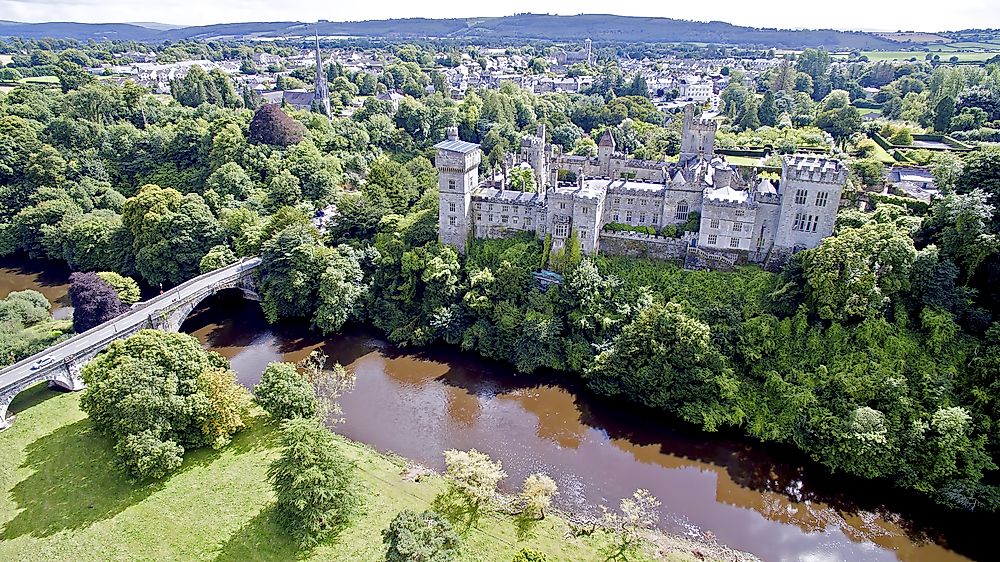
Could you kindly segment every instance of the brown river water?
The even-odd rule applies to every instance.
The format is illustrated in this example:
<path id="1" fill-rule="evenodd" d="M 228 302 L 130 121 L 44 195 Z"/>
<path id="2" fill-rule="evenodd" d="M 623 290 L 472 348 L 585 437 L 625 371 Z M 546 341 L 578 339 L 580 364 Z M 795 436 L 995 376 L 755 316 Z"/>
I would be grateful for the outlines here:
<path id="1" fill-rule="evenodd" d="M 765 560 L 797 560 L 813 562 L 868 560 L 949 561 L 993 558 L 982 529 L 996 528 L 997 517 L 951 513 L 882 484 L 831 476 L 793 450 L 762 445 L 734 434 L 706 434 L 654 412 L 594 397 L 577 383 L 557 374 L 518 375 L 512 368 L 444 345 L 422 350 L 395 347 L 374 330 L 357 327 L 325 339 L 298 325 L 267 325 L 258 305 L 227 293 L 207 299 L 182 328 L 229 359 L 241 382 L 252 387 L 269 361 L 299 361 L 316 348 L 357 374 L 357 385 L 341 401 L 346 421 L 335 429 L 348 437 L 403 456 L 436 469 L 443 468 L 443 450 L 476 448 L 501 461 L 509 476 L 503 486 L 513 491 L 528 473 L 542 471 L 551 475 L 559 485 L 558 506 L 589 513 L 601 504 L 613 506 L 637 488 L 647 488 L 662 501 L 660 526 L 666 531 L 694 537 L 712 536 L 732 547 L 754 553 Z M 58 276 L 42 277 L 29 264 L 15 267 L 0 261 L 0 297 L 46 279 L 41 287 L 58 299 Z"/>

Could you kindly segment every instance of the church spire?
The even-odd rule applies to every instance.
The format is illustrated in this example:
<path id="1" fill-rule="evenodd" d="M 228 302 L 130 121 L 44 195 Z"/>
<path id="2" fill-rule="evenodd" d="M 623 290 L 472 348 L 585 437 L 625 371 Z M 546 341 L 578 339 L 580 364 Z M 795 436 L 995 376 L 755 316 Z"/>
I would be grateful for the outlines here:
<path id="1" fill-rule="evenodd" d="M 322 57 L 318 36 L 318 25 L 316 25 L 315 50 L 316 67 L 314 100 L 318 105 L 320 110 L 328 116 L 332 118 L 329 93 L 325 69 L 323 68 Z"/>

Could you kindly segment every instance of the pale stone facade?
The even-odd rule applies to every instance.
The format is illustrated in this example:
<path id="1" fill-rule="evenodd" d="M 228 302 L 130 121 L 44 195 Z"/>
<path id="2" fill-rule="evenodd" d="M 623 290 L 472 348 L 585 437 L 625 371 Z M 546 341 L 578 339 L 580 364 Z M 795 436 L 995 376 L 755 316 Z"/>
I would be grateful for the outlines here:
<path id="1" fill-rule="evenodd" d="M 522 231 L 534 232 L 540 238 L 550 238 L 554 250 L 562 249 L 571 234 L 575 234 L 584 253 L 601 252 L 602 229 L 609 223 L 654 227 L 657 231 L 666 225 L 686 223 L 694 212 L 700 214 L 699 233 L 685 237 L 689 253 L 695 250 L 699 259 L 708 259 L 712 265 L 751 262 L 781 264 L 795 251 L 816 246 L 832 232 L 848 170 L 837 160 L 812 156 L 786 156 L 783 160 L 781 180 L 777 185 L 766 179 L 745 176 L 714 153 L 715 121 L 695 119 L 691 107 L 685 110 L 681 155 L 677 163 L 630 159 L 616 152 L 614 139 L 608 132 L 599 140 L 597 157 L 561 155 L 559 147 L 546 143 L 544 126 L 540 126 L 537 135 L 524 137 L 519 154 L 506 157 L 501 174 L 481 183 L 477 174 L 481 155 L 478 145 L 459 141 L 456 128 L 449 129 L 449 138 L 436 146 L 440 196 L 440 240 L 463 251 L 469 236 L 494 239 Z M 507 189 L 510 168 L 531 169 L 537 187 L 533 193 Z M 680 245 L 662 240 L 651 255 L 673 255 Z M 559 170 L 576 175 L 574 182 L 558 182 Z"/>

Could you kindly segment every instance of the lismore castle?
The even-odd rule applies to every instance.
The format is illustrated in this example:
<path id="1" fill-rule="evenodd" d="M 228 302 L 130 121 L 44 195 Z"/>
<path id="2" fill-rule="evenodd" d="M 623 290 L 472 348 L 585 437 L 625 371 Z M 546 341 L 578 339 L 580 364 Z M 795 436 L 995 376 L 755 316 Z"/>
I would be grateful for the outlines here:
<path id="1" fill-rule="evenodd" d="M 714 152 L 716 121 L 695 118 L 692 105 L 684 111 L 681 152 L 677 163 L 632 159 L 616 151 L 615 139 L 606 131 L 599 141 L 597 157 L 564 155 L 558 147 L 545 142 L 545 127 L 540 124 L 536 136 L 525 136 L 519 154 L 507 156 L 500 172 L 483 181 L 479 175 L 481 152 L 479 145 L 459 140 L 456 127 L 448 130 L 447 139 L 437 144 L 436 166 L 439 176 L 439 229 L 441 242 L 464 251 L 469 237 L 497 238 L 528 230 L 543 239 L 550 236 L 553 251 L 563 248 L 571 234 L 575 234 L 583 253 L 603 252 L 684 260 L 689 267 L 728 267 L 745 262 L 780 266 L 793 252 L 817 246 L 823 238 L 831 235 L 847 177 L 846 167 L 838 160 L 810 155 L 785 155 L 778 185 L 756 173 L 744 175 Z M 675 238 L 630 232 L 612 232 L 603 230 L 608 223 L 661 227 L 688 222 L 690 213 L 700 213 L 700 231 Z M 514 167 L 532 170 L 537 188 L 531 193 L 510 188 L 510 170 Z M 559 182 L 559 171 L 571 172 L 576 181 Z"/>

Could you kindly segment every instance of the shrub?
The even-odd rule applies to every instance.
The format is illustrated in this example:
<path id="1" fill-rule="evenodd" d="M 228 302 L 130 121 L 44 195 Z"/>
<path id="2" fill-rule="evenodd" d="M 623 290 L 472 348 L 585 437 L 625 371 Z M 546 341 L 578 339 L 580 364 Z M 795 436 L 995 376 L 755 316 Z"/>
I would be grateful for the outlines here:
<path id="1" fill-rule="evenodd" d="M 184 449 L 173 441 L 164 441 L 159 438 L 151 431 L 147 430 L 137 434 L 128 435 L 115 446 L 116 463 L 119 468 L 131 476 L 158 479 L 177 469 L 181 466 Z"/>
<path id="2" fill-rule="evenodd" d="M 548 558 L 543 552 L 525 547 L 520 550 L 513 558 L 511 562 L 547 562 Z"/>
<path id="3" fill-rule="evenodd" d="M 553 497 L 557 492 L 557 486 L 553 479 L 544 473 L 536 473 L 528 476 L 523 483 L 522 496 L 524 503 L 524 513 L 530 515 L 535 516 L 541 519 L 545 518 L 545 510 L 550 504 Z"/>
<path id="4" fill-rule="evenodd" d="M 453 450 L 445 451 L 445 461 L 447 468 L 447 476 L 458 490 L 465 494 L 476 507 L 494 498 L 499 481 L 507 476 L 503 470 L 501 463 L 492 461 L 488 455 L 473 449 L 466 451 Z"/>
<path id="5" fill-rule="evenodd" d="M 383 542 L 387 547 L 385 562 L 448 562 L 454 559 L 459 545 L 459 538 L 447 520 L 437 513 L 430 511 L 419 513 L 409 510 L 404 510 L 397 514 L 387 528 L 382 532 Z"/>
<path id="6" fill-rule="evenodd" d="M 314 545 L 345 526 L 360 504 L 361 499 L 354 481 L 354 465 L 339 452 L 333 434 L 315 419 L 298 418 L 284 421 L 281 432 L 282 454 L 269 468 L 268 473 L 276 498 L 278 521 L 303 545 Z"/>
<path id="7" fill-rule="evenodd" d="M 316 396 L 313 386 L 300 375 L 294 364 L 276 362 L 270 364 L 265 368 L 261 380 L 254 388 L 255 401 L 270 415 L 277 420 L 283 420 L 295 418 L 307 418 L 315 416 L 317 411 L 317 403 Z"/>
<path id="8" fill-rule="evenodd" d="M 0 326 L 15 329 L 42 321 L 49 317 L 50 304 L 42 294 L 33 290 L 24 290 L 10 293 L 6 298 L 0 300 Z"/>

